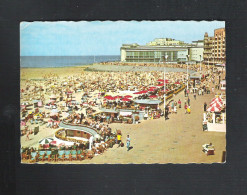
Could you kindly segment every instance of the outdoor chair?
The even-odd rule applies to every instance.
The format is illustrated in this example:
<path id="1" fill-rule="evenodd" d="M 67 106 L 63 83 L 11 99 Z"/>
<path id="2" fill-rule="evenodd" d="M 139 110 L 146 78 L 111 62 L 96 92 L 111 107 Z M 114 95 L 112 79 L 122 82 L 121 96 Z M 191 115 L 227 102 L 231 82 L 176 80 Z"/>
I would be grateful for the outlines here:
<path id="1" fill-rule="evenodd" d="M 28 159 L 29 157 L 27 153 L 27 150 L 23 151 L 25 150 L 21 149 L 21 159 Z"/>
<path id="2" fill-rule="evenodd" d="M 71 160 L 77 160 L 77 154 L 76 150 L 72 150 L 71 153 Z"/>
<path id="3" fill-rule="evenodd" d="M 59 150 L 58 153 L 57 160 L 64 160 L 64 155 L 65 151 L 63 150 Z"/>
<path id="4" fill-rule="evenodd" d="M 31 162 L 36 162 L 38 157 L 37 152 L 31 152 L 30 161 Z"/>
<path id="5" fill-rule="evenodd" d="M 45 156 L 45 154 L 46 156 L 45 151 L 39 151 L 38 158 L 38 160 L 40 160 L 44 161 Z"/>
<path id="6" fill-rule="evenodd" d="M 46 155 L 44 156 L 44 160 L 48 160 L 49 161 L 50 160 L 51 152 L 49 149 L 47 152 L 46 150 Z"/>
<path id="7" fill-rule="evenodd" d="M 71 160 L 71 151 L 69 150 L 65 150 L 65 152 L 64 159 L 67 160 Z"/>
<path id="8" fill-rule="evenodd" d="M 77 150 L 77 159 L 82 160 L 84 159 L 84 155 L 82 154 L 82 150 Z"/>

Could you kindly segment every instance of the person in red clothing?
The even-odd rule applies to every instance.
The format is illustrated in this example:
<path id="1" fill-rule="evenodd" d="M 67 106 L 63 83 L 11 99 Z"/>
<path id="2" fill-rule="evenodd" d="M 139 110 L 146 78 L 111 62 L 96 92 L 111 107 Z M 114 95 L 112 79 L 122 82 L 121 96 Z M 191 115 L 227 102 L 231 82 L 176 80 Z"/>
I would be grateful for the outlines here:
<path id="1" fill-rule="evenodd" d="M 181 100 L 179 98 L 178 103 L 180 109 L 181 107 Z"/>
<path id="2" fill-rule="evenodd" d="M 186 102 L 184 106 L 185 111 L 185 115 L 187 112 L 187 106 Z"/>

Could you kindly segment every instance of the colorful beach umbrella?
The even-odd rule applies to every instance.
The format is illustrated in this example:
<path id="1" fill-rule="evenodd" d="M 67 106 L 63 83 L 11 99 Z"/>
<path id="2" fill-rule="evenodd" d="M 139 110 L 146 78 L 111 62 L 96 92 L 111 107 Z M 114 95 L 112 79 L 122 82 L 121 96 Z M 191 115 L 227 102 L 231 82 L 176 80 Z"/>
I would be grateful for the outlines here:
<path id="1" fill-rule="evenodd" d="M 120 100 L 122 101 L 126 101 L 127 102 L 131 101 L 131 100 L 127 98 L 124 98 Z"/>
<path id="2" fill-rule="evenodd" d="M 181 83 L 177 81 L 178 82 L 173 83 L 177 85 Z"/>
<path id="3" fill-rule="evenodd" d="M 124 96 L 124 98 L 132 98 L 132 96 L 131 95 L 128 95 Z"/>
<path id="4" fill-rule="evenodd" d="M 118 95 L 114 97 L 116 99 L 120 99 L 124 97 Z"/>
<path id="5" fill-rule="evenodd" d="M 53 141 L 53 138 L 43 138 L 45 139 L 41 139 L 39 142 L 39 144 L 48 144 Z"/>
<path id="6" fill-rule="evenodd" d="M 104 98 L 108 100 L 114 100 L 115 98 L 111 96 L 105 96 Z"/>

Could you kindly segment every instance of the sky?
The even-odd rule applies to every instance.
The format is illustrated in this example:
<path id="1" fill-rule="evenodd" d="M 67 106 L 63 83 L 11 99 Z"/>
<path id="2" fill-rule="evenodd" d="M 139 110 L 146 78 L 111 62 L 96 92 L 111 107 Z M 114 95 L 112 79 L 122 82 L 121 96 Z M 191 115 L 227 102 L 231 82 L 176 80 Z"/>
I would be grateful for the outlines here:
<path id="1" fill-rule="evenodd" d="M 120 47 L 124 44 L 137 43 L 140 45 L 144 45 L 156 38 L 171 38 L 189 43 L 198 40 L 202 40 L 205 32 L 208 32 L 209 36 L 213 36 L 214 32 L 214 29 L 225 27 L 225 21 L 203 21 L 199 22 L 193 21 L 144 21 L 140 22 L 136 21 L 119 21 L 115 22 L 107 21 L 102 22 L 100 21 L 96 21 L 90 22 L 83 21 L 79 22 L 20 22 L 20 56 L 76 56 L 99 55 L 120 55 Z"/>

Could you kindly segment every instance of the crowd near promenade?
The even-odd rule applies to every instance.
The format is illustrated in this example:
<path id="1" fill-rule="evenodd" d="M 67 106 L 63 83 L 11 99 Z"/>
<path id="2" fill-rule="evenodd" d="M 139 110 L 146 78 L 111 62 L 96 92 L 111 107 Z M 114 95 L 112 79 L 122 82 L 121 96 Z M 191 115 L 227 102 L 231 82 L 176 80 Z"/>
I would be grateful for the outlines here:
<path id="1" fill-rule="evenodd" d="M 21 111 L 20 115 L 21 121 L 21 132 L 22 162 L 27 163 L 33 162 L 66 163 L 168 163 L 201 163 L 221 162 L 222 154 L 225 149 L 225 133 L 211 132 L 203 132 L 202 127 L 205 102 L 208 106 L 210 102 L 217 94 L 222 94 L 219 82 L 225 78 L 225 70 L 202 64 L 189 65 L 189 70 L 201 73 L 201 79 L 197 82 L 187 78 L 186 65 L 179 64 L 123 63 L 110 62 L 99 64 L 106 68 L 102 70 L 85 71 L 85 67 L 33 69 L 21 69 Z M 79 141 L 72 143 L 66 135 L 67 143 L 64 137 L 60 142 L 56 134 L 61 128 L 61 123 L 92 128 L 98 135 L 89 142 L 90 137 L 82 137 Z M 208 156 L 201 151 L 202 145 L 208 143 L 213 143 L 216 155 Z M 158 71 L 152 67 L 180 68 L 175 72 L 168 70 L 164 81 L 164 71 Z M 145 106 L 137 100 L 158 102 L 156 106 L 151 105 Z M 111 72 L 110 66 L 116 66 L 119 72 Z M 164 96 L 169 97 L 166 101 L 166 109 L 164 109 Z M 140 67 L 151 67 L 148 72 Z M 130 68 L 121 70 L 121 66 L 130 66 Z M 31 157 L 34 152 L 38 153 L 36 157 Z M 40 142 L 47 137 L 47 143 Z M 140 118 L 140 113 L 144 113 L 144 118 Z M 139 113 L 137 118 L 134 113 Z M 126 148 L 129 144 L 130 148 Z"/>

